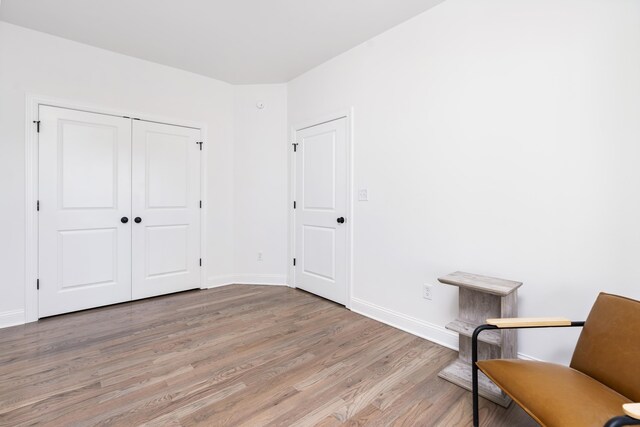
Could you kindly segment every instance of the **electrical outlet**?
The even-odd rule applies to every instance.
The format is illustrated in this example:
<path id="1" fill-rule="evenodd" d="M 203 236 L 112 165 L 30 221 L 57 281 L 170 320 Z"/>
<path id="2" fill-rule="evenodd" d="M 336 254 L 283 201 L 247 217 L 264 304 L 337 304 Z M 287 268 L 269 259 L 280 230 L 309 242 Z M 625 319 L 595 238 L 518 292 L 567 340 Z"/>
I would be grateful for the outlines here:
<path id="1" fill-rule="evenodd" d="M 368 190 L 366 189 L 360 189 L 358 193 L 358 200 L 361 201 L 368 201 Z"/>
<path id="2" fill-rule="evenodd" d="M 261 251 L 259 251 L 257 256 L 257 260 L 260 261 L 264 260 L 263 259 L 263 252 Z"/>
<path id="3" fill-rule="evenodd" d="M 424 284 L 423 287 L 423 298 L 428 300 L 432 300 L 433 299 L 433 295 L 432 290 L 433 290 L 433 286 L 428 284 Z"/>

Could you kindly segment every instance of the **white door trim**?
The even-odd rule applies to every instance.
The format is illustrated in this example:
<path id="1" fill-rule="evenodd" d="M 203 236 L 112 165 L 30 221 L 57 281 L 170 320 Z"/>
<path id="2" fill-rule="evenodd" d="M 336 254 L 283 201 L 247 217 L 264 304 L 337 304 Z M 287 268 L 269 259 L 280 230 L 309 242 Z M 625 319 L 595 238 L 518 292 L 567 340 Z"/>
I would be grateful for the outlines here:
<path id="1" fill-rule="evenodd" d="M 201 122 L 157 116 L 149 114 L 114 109 L 62 99 L 27 93 L 25 105 L 25 250 L 25 323 L 37 321 L 39 317 L 38 302 L 38 292 L 36 288 L 36 281 L 38 277 L 38 217 L 36 209 L 36 204 L 39 197 L 38 190 L 38 135 L 35 122 L 38 118 L 39 105 L 44 105 L 62 108 L 73 109 L 87 112 L 133 118 L 138 118 L 142 120 L 200 129 L 202 141 L 201 171 L 200 175 L 201 185 L 201 199 L 203 203 L 200 219 L 201 240 L 200 251 L 203 260 L 200 274 L 201 288 L 207 288 L 207 265 L 206 240 L 207 232 L 206 228 L 207 208 L 207 171 L 208 145 L 207 125 Z"/>
<path id="2" fill-rule="evenodd" d="M 353 293 L 353 225 L 356 219 L 354 215 L 353 180 L 354 161 L 353 150 L 353 107 L 346 109 L 340 110 L 297 123 L 290 127 L 290 136 L 287 143 L 289 152 L 288 160 L 289 166 L 289 216 L 288 237 L 289 241 L 288 250 L 288 265 L 287 286 L 296 288 L 295 269 L 293 265 L 293 260 L 296 249 L 295 229 L 296 223 L 296 212 L 293 208 L 296 192 L 296 158 L 291 145 L 296 139 L 298 132 L 310 127 L 345 118 L 347 130 L 346 134 L 347 156 L 346 160 L 347 174 L 347 197 L 346 214 L 347 220 L 344 224 L 347 226 L 346 241 L 347 300 L 345 307 L 351 310 Z"/>

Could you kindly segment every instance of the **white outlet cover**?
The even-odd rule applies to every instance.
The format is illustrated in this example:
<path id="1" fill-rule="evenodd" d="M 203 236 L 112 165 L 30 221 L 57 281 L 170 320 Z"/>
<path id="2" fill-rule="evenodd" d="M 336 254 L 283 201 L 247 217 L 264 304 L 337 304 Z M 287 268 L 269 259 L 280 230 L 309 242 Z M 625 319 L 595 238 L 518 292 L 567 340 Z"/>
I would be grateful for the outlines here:
<path id="1" fill-rule="evenodd" d="M 423 298 L 425 299 L 432 300 L 433 298 L 433 288 L 431 285 L 425 284 L 423 287 Z"/>
<path id="2" fill-rule="evenodd" d="M 366 189 L 360 189 L 358 193 L 358 200 L 361 201 L 368 201 L 368 190 Z"/>

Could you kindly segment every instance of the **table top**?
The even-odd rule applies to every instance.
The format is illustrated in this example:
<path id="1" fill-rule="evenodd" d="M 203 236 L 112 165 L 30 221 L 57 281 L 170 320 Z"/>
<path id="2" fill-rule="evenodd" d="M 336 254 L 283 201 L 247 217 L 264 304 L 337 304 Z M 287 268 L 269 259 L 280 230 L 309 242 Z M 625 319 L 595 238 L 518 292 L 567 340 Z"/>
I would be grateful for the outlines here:
<path id="1" fill-rule="evenodd" d="M 439 278 L 438 281 L 442 283 L 496 295 L 505 296 L 513 292 L 522 285 L 522 282 L 508 280 L 458 271 Z"/>

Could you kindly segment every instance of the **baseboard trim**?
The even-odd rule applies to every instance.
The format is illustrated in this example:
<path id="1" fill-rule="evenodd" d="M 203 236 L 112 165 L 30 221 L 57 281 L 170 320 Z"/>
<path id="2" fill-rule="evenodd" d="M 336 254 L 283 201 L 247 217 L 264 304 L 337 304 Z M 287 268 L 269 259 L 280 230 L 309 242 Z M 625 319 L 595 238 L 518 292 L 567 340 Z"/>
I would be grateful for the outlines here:
<path id="1" fill-rule="evenodd" d="M 262 275 L 229 275 L 213 276 L 208 278 L 206 286 L 202 288 L 207 289 L 234 284 L 259 285 L 287 286 L 286 281 L 286 275 L 274 275 L 264 274 Z"/>
<path id="2" fill-rule="evenodd" d="M 218 276 L 212 276 L 208 278 L 206 283 L 200 289 L 209 289 L 228 285 L 233 283 L 234 275 L 222 275 Z"/>
<path id="3" fill-rule="evenodd" d="M 11 310 L 13 311 L 8 311 L 0 313 L 0 328 L 10 327 L 12 326 L 21 325 L 25 323 L 25 315 L 24 310 Z"/>
<path id="4" fill-rule="evenodd" d="M 352 298 L 351 306 L 351 310 L 355 312 L 409 333 L 458 351 L 458 338 L 457 334 L 442 327 L 416 318 L 372 303 L 358 298 Z"/>
<path id="5" fill-rule="evenodd" d="M 352 298 L 352 303 L 351 310 L 355 312 L 386 324 L 409 333 L 444 346 L 457 351 L 459 350 L 458 339 L 458 334 L 438 325 L 433 324 L 422 320 L 375 304 L 367 301 L 356 298 Z M 518 358 L 523 360 L 542 361 L 544 360 L 518 352 Z"/>
<path id="6" fill-rule="evenodd" d="M 545 360 L 528 355 L 522 353 L 518 353 L 518 358 L 524 360 L 534 361 L 541 362 L 545 362 Z"/>

